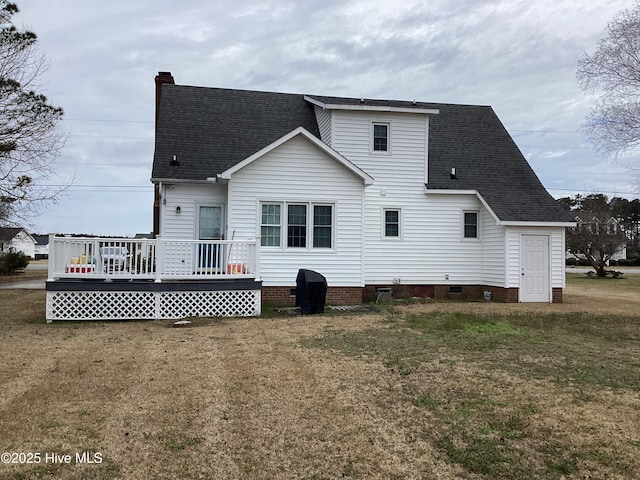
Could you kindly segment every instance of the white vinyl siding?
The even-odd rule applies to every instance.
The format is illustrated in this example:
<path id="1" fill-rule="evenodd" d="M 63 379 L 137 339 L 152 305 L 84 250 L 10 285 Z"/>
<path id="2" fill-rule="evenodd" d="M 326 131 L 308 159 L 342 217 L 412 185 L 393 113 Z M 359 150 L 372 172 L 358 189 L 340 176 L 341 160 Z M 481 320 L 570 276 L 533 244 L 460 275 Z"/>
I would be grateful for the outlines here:
<path id="1" fill-rule="evenodd" d="M 550 265 L 550 282 L 552 288 L 564 288 L 565 284 L 565 231 L 564 227 L 523 227 L 511 226 L 506 228 L 506 286 L 509 287 L 519 288 L 521 279 L 520 245 L 522 235 L 548 235 L 550 239 L 549 246 L 549 250 L 551 258 Z"/>
<path id="2" fill-rule="evenodd" d="M 161 204 L 160 209 L 161 219 L 160 223 L 161 227 L 160 236 L 169 239 L 197 239 L 198 207 L 202 205 L 227 205 L 227 186 L 219 184 L 199 184 L 177 183 L 175 184 L 163 185 Z M 227 233 L 223 230 L 222 235 L 227 238 Z M 180 205 L 180 213 L 175 211 Z M 223 219 L 227 213 L 223 211 Z"/>
<path id="3" fill-rule="evenodd" d="M 229 229 L 235 231 L 236 238 L 254 237 L 260 235 L 261 227 L 260 205 L 271 204 L 283 204 L 281 223 L 286 221 L 287 212 L 284 205 L 307 205 L 308 228 L 307 243 L 314 241 L 314 206 L 332 206 L 332 248 L 292 248 L 262 247 L 260 251 L 261 277 L 265 286 L 293 286 L 299 269 L 306 268 L 317 271 L 326 277 L 330 286 L 363 286 L 362 267 L 363 262 L 362 227 L 363 186 L 362 181 L 303 137 L 298 136 L 283 144 L 234 174 L 229 183 Z M 283 245 L 286 240 L 283 235 Z"/>
<path id="4" fill-rule="evenodd" d="M 370 206 L 367 207 L 366 226 L 366 282 L 370 284 L 389 284 L 397 280 L 404 284 L 442 284 L 448 282 L 452 284 L 477 284 L 481 282 L 482 262 L 482 243 L 478 241 L 473 242 L 463 241 L 460 211 L 465 208 L 481 209 L 477 197 L 470 195 L 426 195 L 422 192 L 415 195 L 412 200 L 407 200 L 402 210 L 402 242 L 390 242 L 380 236 L 381 221 L 380 210 Z"/>
<path id="5" fill-rule="evenodd" d="M 482 284 L 487 285 L 501 287 L 505 287 L 505 246 L 506 230 L 504 226 L 498 225 L 493 216 L 484 208 L 479 216 L 482 244 Z"/>
<path id="6" fill-rule="evenodd" d="M 395 280 L 405 284 L 443 284 L 448 274 L 450 284 L 480 284 L 482 277 L 482 241 L 463 241 L 461 210 L 481 211 L 481 204 L 475 195 L 425 195 L 425 182 L 426 142 L 428 122 L 426 115 L 374 112 L 333 111 L 333 147 L 375 178 L 375 184 L 365 189 L 365 280 L 367 284 L 391 284 Z M 389 123 L 392 127 L 390 138 L 391 156 L 370 153 L 371 122 Z M 384 209 L 402 205 L 401 242 L 392 242 L 384 238 Z"/>

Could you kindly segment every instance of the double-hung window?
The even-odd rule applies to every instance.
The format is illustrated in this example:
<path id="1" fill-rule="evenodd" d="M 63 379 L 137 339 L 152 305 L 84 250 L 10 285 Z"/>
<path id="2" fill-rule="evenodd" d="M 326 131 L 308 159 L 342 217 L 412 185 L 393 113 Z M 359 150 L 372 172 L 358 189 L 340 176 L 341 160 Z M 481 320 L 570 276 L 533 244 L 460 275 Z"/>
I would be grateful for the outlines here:
<path id="1" fill-rule="evenodd" d="M 261 246 L 266 247 L 319 249 L 333 249 L 334 222 L 334 206 L 330 204 L 317 204 L 309 202 L 296 202 L 268 203 L 261 203 Z"/>
<path id="2" fill-rule="evenodd" d="M 333 209 L 331 205 L 313 205 L 314 212 L 313 221 L 313 248 L 332 248 L 332 217 Z"/>
<path id="3" fill-rule="evenodd" d="M 307 246 L 307 204 L 294 204 L 287 206 L 288 215 L 287 218 L 287 247 L 301 247 L 303 248 Z"/>
<path id="4" fill-rule="evenodd" d="M 465 211 L 463 214 L 463 221 L 464 239 L 478 239 L 478 212 Z"/>
<path id="5" fill-rule="evenodd" d="M 390 127 L 389 123 L 378 123 L 376 122 L 372 124 L 372 152 L 390 152 Z"/>
<path id="6" fill-rule="evenodd" d="M 281 238 L 281 204 L 262 204 L 261 211 L 261 246 L 280 246 Z"/>
<path id="7" fill-rule="evenodd" d="M 384 209 L 384 238 L 389 239 L 400 238 L 400 209 Z"/>

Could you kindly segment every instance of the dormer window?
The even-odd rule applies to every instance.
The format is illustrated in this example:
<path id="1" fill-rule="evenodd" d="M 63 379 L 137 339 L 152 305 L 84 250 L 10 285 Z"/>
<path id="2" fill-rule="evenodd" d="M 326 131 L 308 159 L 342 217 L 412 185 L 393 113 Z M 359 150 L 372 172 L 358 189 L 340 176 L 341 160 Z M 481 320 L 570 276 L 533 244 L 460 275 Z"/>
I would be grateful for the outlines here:
<path id="1" fill-rule="evenodd" d="M 390 150 L 389 133 L 390 129 L 388 123 L 372 123 L 372 152 L 389 152 Z"/>

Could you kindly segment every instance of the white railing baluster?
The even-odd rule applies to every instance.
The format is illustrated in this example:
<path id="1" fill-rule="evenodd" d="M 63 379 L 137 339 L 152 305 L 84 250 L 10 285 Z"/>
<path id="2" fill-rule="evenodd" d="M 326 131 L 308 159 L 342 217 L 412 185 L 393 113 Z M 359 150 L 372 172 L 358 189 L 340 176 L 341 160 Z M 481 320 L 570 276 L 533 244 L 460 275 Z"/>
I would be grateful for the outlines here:
<path id="1" fill-rule="evenodd" d="M 58 237 L 51 235 L 50 242 L 48 280 L 54 280 L 62 278 L 97 279 L 121 278 L 130 280 L 141 279 L 152 279 L 158 282 L 164 279 L 210 279 L 257 278 L 259 262 L 258 239 L 246 240 L 199 240 L 165 239 L 158 236 L 156 239 L 123 239 Z"/>

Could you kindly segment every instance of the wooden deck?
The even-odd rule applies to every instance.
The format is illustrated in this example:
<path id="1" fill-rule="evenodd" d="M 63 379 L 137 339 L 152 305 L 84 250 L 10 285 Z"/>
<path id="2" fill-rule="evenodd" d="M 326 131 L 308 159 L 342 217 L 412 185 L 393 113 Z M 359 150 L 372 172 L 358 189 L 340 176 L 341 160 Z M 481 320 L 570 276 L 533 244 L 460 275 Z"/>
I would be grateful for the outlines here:
<path id="1" fill-rule="evenodd" d="M 261 282 L 259 278 L 256 240 L 238 241 L 212 240 L 203 241 L 197 240 L 80 238 L 51 236 L 47 287 L 47 321 L 70 320 L 112 320 L 175 319 L 198 316 L 255 316 L 261 313 Z"/>

